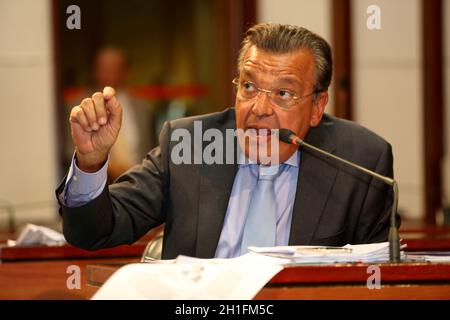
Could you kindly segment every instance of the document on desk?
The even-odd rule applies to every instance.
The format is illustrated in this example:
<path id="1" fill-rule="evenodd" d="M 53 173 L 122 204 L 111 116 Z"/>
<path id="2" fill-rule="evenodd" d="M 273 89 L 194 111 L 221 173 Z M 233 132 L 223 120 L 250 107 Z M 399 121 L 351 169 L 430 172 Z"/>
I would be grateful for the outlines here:
<path id="1" fill-rule="evenodd" d="M 291 246 L 269 247 L 249 247 L 249 251 L 271 257 L 275 257 L 280 259 L 284 259 L 296 264 L 315 264 L 334 263 L 357 262 L 367 263 L 380 262 L 385 262 L 389 261 L 389 242 L 383 242 L 380 243 L 352 245 L 348 244 L 344 246 L 340 247 L 314 246 Z M 402 251 L 400 256 L 404 257 L 404 253 Z"/>
<path id="2" fill-rule="evenodd" d="M 424 251 L 422 252 L 408 252 L 406 255 L 406 259 L 412 261 L 423 262 L 446 263 L 450 262 L 450 251 Z"/>
<path id="3" fill-rule="evenodd" d="M 94 300 L 137 299 L 184 299 L 188 300 L 203 299 L 211 300 L 252 299 L 271 278 L 283 269 L 282 263 L 277 263 L 277 259 L 264 257 L 250 253 L 241 257 L 233 259 L 200 259 L 181 256 L 169 262 L 159 263 L 150 263 L 130 264 L 120 269 L 109 278 L 93 297 Z M 286 261 L 281 258 L 281 262 Z"/>

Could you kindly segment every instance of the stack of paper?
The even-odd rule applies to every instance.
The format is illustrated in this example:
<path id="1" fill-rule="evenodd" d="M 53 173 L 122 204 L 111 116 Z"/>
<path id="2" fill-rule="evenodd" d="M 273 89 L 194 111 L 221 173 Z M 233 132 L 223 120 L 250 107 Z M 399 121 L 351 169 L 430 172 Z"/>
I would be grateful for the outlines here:
<path id="1" fill-rule="evenodd" d="M 290 263 L 303 264 L 328 263 L 360 262 L 364 263 L 383 262 L 389 261 L 389 242 L 384 242 L 382 243 L 352 245 L 348 244 L 342 247 L 308 246 L 291 246 L 269 247 L 249 247 L 250 252 L 256 253 L 268 256 L 287 259 Z M 401 255 L 404 259 L 404 254 L 402 251 Z"/>

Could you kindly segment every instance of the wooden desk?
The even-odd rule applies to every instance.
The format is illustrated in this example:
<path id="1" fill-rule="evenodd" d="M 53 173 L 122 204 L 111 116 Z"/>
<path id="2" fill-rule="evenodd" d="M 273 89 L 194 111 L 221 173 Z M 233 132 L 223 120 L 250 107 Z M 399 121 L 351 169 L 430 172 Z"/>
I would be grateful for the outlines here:
<path id="1" fill-rule="evenodd" d="M 77 259 L 114 258 L 136 258 L 141 256 L 145 249 L 147 242 L 138 241 L 132 245 L 124 245 L 113 248 L 90 251 L 79 249 L 69 245 L 57 247 L 4 247 L 0 246 L 0 260 L 2 263 L 20 261 L 27 261 Z M 450 251 L 450 238 L 424 239 L 406 238 L 401 242 L 407 244 L 406 251 Z"/>
<path id="2" fill-rule="evenodd" d="M 87 283 L 87 264 L 112 263 L 126 263 L 139 262 L 139 259 L 122 258 L 124 259 L 93 259 L 71 260 L 49 261 L 19 262 L 15 262 L 0 264 L 0 299 L 89 299 L 98 289 L 98 287 L 92 286 Z M 72 265 L 80 266 L 81 276 L 81 289 L 68 290 L 66 283 L 68 278 L 71 274 L 67 274 L 67 268 Z"/>
<path id="3" fill-rule="evenodd" d="M 274 277 L 258 294 L 254 299 L 450 299 L 450 264 L 414 263 L 416 264 L 381 264 L 381 289 L 368 290 L 366 283 L 368 276 L 366 264 L 349 264 L 314 266 L 303 266 L 287 267 Z M 0 264 L 0 299 L 90 299 L 97 290 L 99 285 L 103 283 L 120 267 L 128 263 L 138 263 L 139 259 L 122 258 L 124 259 L 95 259 L 19 262 Z M 81 289 L 68 290 L 66 283 L 69 276 L 66 269 L 73 264 L 79 267 L 81 272 Z"/>
<path id="4" fill-rule="evenodd" d="M 369 265 L 363 264 L 349 264 L 322 266 L 312 266 L 290 267 L 284 269 L 271 280 L 258 294 L 255 299 L 320 299 L 324 300 L 331 299 L 347 300 L 384 299 L 392 300 L 401 299 L 411 299 L 415 300 L 424 299 L 450 299 L 450 263 L 441 264 L 423 263 L 404 263 L 400 264 L 379 264 L 381 277 L 381 289 L 368 289 L 367 284 L 368 275 L 367 270 Z"/>
<path id="5" fill-rule="evenodd" d="M 53 247 L 46 247 L 42 246 L 36 247 L 0 247 L 0 261 L 4 263 L 6 262 L 23 261 L 34 261 L 76 259 L 91 259 L 112 258 L 141 257 L 147 244 L 146 242 L 138 242 L 132 245 L 124 245 L 113 248 L 104 249 L 93 251 L 89 251 L 81 249 L 68 245 Z"/>
<path id="6" fill-rule="evenodd" d="M 139 240 L 131 245 L 123 245 L 112 248 L 90 251 L 85 250 L 74 247 L 68 244 L 63 246 L 57 246 L 53 247 L 43 246 L 17 247 L 7 247 L 5 243 L 0 243 L 0 263 L 19 261 L 35 261 L 54 260 L 77 259 L 116 258 L 132 258 L 141 257 L 149 241 L 150 241 L 162 231 L 163 226 L 160 226 L 151 230 Z"/>
<path id="7" fill-rule="evenodd" d="M 88 277 L 92 283 L 102 284 L 120 265 L 138 262 L 147 242 L 155 235 L 150 233 L 143 242 L 139 242 L 131 246 L 124 246 L 92 252 L 70 247 L 49 248 L 43 247 L 35 248 L 11 248 L 0 253 L 3 260 L 0 264 L 0 299 L 89 299 L 98 290 L 98 286 L 88 285 Z M 437 264 L 391 265 L 381 265 L 381 289 L 369 290 L 366 286 L 366 281 L 369 276 L 366 272 L 367 265 L 305 266 L 286 269 L 272 279 L 266 287 L 257 295 L 255 299 L 450 299 L 450 264 Z M 407 250 L 413 251 L 434 250 L 450 250 L 450 229 L 428 230 L 412 229 L 402 231 L 402 237 L 408 245 Z M 81 289 L 68 290 L 66 286 L 67 276 L 67 267 L 71 265 L 78 265 L 81 270 Z"/>
<path id="8" fill-rule="evenodd" d="M 368 264 L 346 264 L 311 266 L 289 266 L 276 275 L 257 295 L 255 299 L 271 300 L 282 299 L 337 299 L 341 300 L 378 299 L 450 299 L 450 263 L 435 264 L 429 263 L 404 263 L 400 264 L 379 264 L 381 277 L 381 289 L 368 289 L 367 284 L 368 275 L 367 270 Z M 90 284 L 100 286 L 121 266 L 117 264 L 87 265 L 87 279 Z"/>

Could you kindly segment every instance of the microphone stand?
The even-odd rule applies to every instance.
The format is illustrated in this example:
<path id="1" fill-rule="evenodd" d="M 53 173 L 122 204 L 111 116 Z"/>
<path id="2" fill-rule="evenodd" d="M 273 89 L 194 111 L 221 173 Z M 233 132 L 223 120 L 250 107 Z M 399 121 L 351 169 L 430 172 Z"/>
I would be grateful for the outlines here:
<path id="1" fill-rule="evenodd" d="M 398 204 L 398 184 L 394 179 L 382 175 L 344 159 L 311 145 L 305 142 L 294 134 L 289 132 L 288 136 L 286 141 L 283 138 L 283 134 L 290 130 L 284 129 L 280 129 L 280 137 L 282 141 L 299 145 L 315 151 L 323 155 L 334 159 L 346 164 L 382 181 L 392 187 L 393 191 L 393 201 L 390 222 L 390 227 L 388 239 L 389 243 L 389 247 L 390 263 L 396 263 L 401 262 L 400 253 L 400 242 L 399 235 L 396 223 L 396 216 Z"/>

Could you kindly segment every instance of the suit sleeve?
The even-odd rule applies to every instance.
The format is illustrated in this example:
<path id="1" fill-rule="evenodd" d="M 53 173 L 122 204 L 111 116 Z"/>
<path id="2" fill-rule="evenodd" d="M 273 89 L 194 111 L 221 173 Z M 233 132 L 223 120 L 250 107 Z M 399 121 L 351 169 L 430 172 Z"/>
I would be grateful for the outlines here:
<path id="1" fill-rule="evenodd" d="M 89 250 L 95 250 L 125 244 L 131 244 L 144 235 L 148 230 L 161 224 L 165 221 L 168 198 L 169 169 L 168 162 L 168 150 L 170 134 L 170 126 L 167 122 L 163 127 L 160 134 L 160 145 L 148 153 L 141 164 L 135 166 L 117 179 L 114 184 L 105 187 L 100 195 L 93 200 L 79 207 L 69 208 L 60 202 L 60 210 L 63 220 L 63 232 L 67 241 L 74 246 Z M 64 187 L 60 186 L 57 191 L 57 195 Z"/>
<path id="2" fill-rule="evenodd" d="M 376 178 L 372 178 L 371 183 L 366 194 L 362 208 L 356 232 L 356 243 L 370 243 L 387 241 L 390 223 L 390 218 L 393 199 L 392 194 L 392 187 L 388 185 Z M 392 148 L 390 144 L 386 142 L 386 145 L 378 160 L 375 171 L 386 176 L 393 177 L 393 163 Z M 399 218 L 397 215 L 398 225 L 399 223 Z"/>

